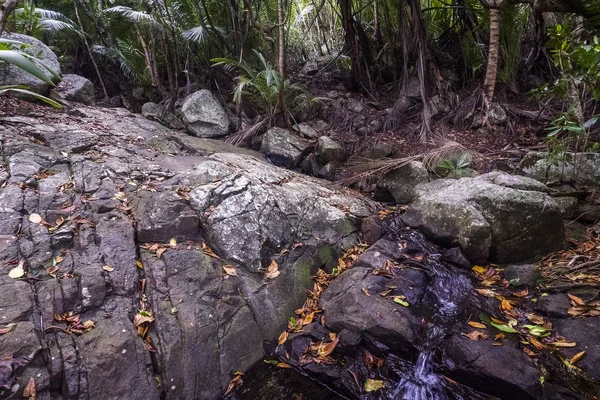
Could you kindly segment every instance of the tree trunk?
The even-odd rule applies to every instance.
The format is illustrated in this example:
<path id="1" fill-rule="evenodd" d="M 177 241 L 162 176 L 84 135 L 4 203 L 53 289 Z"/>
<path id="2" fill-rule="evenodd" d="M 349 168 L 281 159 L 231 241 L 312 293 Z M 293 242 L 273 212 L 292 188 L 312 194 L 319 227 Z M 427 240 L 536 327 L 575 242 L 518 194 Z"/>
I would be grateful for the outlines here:
<path id="1" fill-rule="evenodd" d="M 0 37 L 4 31 L 4 27 L 9 16 L 14 9 L 17 5 L 19 1 L 20 0 L 6 0 L 2 2 L 2 0 L 0 0 Z"/>
<path id="2" fill-rule="evenodd" d="M 284 4 L 284 0 L 277 0 L 278 14 L 278 54 L 277 67 L 280 78 L 279 97 L 280 108 L 282 112 L 285 123 L 289 128 L 292 125 L 289 112 L 287 107 L 284 88 L 285 74 L 285 25 Z"/>
<path id="3" fill-rule="evenodd" d="M 490 8 L 490 37 L 488 61 L 484 85 L 484 90 L 487 101 L 489 102 L 493 101 L 496 83 L 498 64 L 498 60 L 500 40 L 500 29 L 499 8 Z"/>
<path id="4" fill-rule="evenodd" d="M 349 84 L 353 90 L 361 89 L 363 84 L 370 82 L 370 78 L 363 64 L 363 53 L 360 40 L 358 36 L 358 32 L 355 25 L 351 0 L 338 0 L 341 12 L 342 24 L 345 34 L 344 38 L 345 42 L 345 51 L 349 56 L 351 60 L 351 72 Z"/>

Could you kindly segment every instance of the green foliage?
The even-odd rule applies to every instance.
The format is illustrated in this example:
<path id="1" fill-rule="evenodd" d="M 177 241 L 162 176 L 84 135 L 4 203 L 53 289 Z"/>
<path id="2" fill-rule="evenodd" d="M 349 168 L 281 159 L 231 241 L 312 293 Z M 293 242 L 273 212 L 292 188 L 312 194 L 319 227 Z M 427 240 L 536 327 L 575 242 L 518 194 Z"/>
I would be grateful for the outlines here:
<path id="1" fill-rule="evenodd" d="M 283 97 L 286 104 L 292 109 L 305 106 L 307 102 L 310 102 L 310 96 L 298 85 L 291 83 L 289 79 L 283 79 L 280 75 L 264 57 L 260 52 L 254 51 L 259 61 L 257 68 L 245 61 L 239 61 L 227 58 L 215 58 L 211 60 L 215 66 L 220 66 L 229 71 L 236 71 L 240 74 L 234 78 L 237 83 L 234 91 L 233 99 L 237 104 L 241 104 L 243 99 L 247 98 L 253 106 L 257 107 L 259 112 L 267 114 L 272 119 L 278 112 L 283 111 L 281 101 Z"/>

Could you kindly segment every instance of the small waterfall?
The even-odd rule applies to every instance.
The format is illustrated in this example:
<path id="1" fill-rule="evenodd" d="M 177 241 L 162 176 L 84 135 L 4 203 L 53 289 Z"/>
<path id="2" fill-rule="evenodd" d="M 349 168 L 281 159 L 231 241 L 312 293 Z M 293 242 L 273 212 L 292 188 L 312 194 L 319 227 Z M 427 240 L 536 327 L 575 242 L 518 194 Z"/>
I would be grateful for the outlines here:
<path id="1" fill-rule="evenodd" d="M 432 284 L 429 288 L 427 296 L 436 310 L 433 323 L 428 329 L 422 348 L 411 374 L 400 381 L 393 393 L 391 399 L 396 400 L 448 400 L 448 396 L 444 380 L 435 372 L 434 353 L 436 348 L 444 338 L 448 330 L 461 310 L 461 303 L 468 295 L 472 288 L 470 281 L 464 276 L 449 271 L 445 266 L 438 264 L 432 268 L 431 273 L 433 280 Z"/>

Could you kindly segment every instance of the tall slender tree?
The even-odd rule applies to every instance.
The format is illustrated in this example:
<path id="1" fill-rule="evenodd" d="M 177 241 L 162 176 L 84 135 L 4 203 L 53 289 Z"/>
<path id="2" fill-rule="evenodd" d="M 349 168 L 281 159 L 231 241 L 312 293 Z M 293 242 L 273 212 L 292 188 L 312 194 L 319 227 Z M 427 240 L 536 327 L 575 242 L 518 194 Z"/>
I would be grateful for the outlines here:
<path id="1" fill-rule="evenodd" d="M 484 6 L 489 9 L 490 19 L 490 35 L 488 59 L 484 84 L 484 90 L 485 96 L 488 102 L 493 101 L 496 83 L 498 68 L 500 40 L 500 13 L 499 8 L 504 4 L 506 0 L 481 0 Z"/>

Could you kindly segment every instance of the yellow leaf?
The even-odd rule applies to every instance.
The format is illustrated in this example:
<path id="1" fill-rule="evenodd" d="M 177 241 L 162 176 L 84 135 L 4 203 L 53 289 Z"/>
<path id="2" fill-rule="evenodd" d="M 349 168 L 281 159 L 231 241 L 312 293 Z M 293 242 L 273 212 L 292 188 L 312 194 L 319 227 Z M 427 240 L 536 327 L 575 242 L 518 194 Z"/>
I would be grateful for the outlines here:
<path id="1" fill-rule="evenodd" d="M 552 345 L 556 347 L 563 347 L 567 348 L 574 347 L 577 345 L 576 342 L 553 342 Z"/>
<path id="2" fill-rule="evenodd" d="M 136 264 L 138 268 L 142 269 L 144 268 L 142 262 L 140 260 L 136 260 Z"/>
<path id="3" fill-rule="evenodd" d="M 585 351 L 581 351 L 573 356 L 570 360 L 571 365 L 572 364 L 575 364 L 577 362 L 585 355 Z"/>
<path id="4" fill-rule="evenodd" d="M 469 321 L 468 324 L 469 325 L 474 328 L 485 329 L 486 329 L 486 325 L 483 324 L 478 322 L 473 321 Z"/>
<path id="5" fill-rule="evenodd" d="M 176 248 L 177 243 L 175 238 L 172 238 L 169 243 L 170 246 L 174 248 L 175 246 Z"/>
<path id="6" fill-rule="evenodd" d="M 488 338 L 488 334 L 484 332 L 476 330 L 475 330 L 467 334 L 465 334 L 463 333 L 462 335 L 474 341 L 484 340 Z"/>
<path id="7" fill-rule="evenodd" d="M 384 386 L 384 382 L 380 380 L 367 379 L 364 385 L 364 388 L 366 392 L 372 392 L 376 391 L 380 389 Z"/>
<path id="8" fill-rule="evenodd" d="M 513 309 L 513 307 L 510 303 L 509 301 L 504 298 L 502 298 L 501 307 L 504 310 L 509 311 Z"/>
<path id="9" fill-rule="evenodd" d="M 266 279 L 273 279 L 279 276 L 280 272 L 278 269 L 278 265 L 276 261 L 274 259 L 267 268 L 265 276 Z"/>
<path id="10" fill-rule="evenodd" d="M 278 344 L 280 345 L 286 342 L 288 338 L 288 334 L 289 335 L 287 331 L 285 331 L 281 333 L 278 339 Z"/>
<path id="11" fill-rule="evenodd" d="M 34 213 L 29 215 L 29 221 L 35 224 L 39 224 L 42 223 L 43 219 L 42 218 L 39 214 Z"/>
<path id="12" fill-rule="evenodd" d="M 105 265 L 101 268 L 104 270 L 108 272 L 110 272 L 114 271 L 114 268 L 107 265 Z"/>
<path id="13" fill-rule="evenodd" d="M 20 265 L 14 268 L 9 271 L 9 278 L 14 279 L 16 279 L 24 277 L 25 273 L 25 272 L 22 265 Z"/>
<path id="14" fill-rule="evenodd" d="M 479 274 L 483 274 L 486 270 L 487 269 L 481 266 L 475 265 L 472 269 L 475 273 Z"/>

